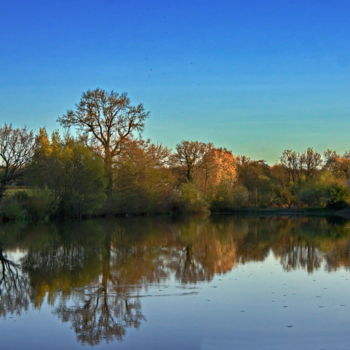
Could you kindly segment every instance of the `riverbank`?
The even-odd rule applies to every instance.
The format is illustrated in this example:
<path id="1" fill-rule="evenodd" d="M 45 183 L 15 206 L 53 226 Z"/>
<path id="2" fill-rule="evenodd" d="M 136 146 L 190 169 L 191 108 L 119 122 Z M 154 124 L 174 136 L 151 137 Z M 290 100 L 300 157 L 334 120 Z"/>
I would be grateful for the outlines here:
<path id="1" fill-rule="evenodd" d="M 224 216 L 291 216 L 298 216 L 337 217 L 350 220 L 350 208 L 346 208 L 341 210 L 321 208 L 238 208 L 236 209 L 221 211 L 215 211 L 204 213 L 182 213 L 180 214 L 176 212 L 141 213 L 127 213 L 111 215 L 99 214 L 101 215 L 85 215 L 78 218 L 70 217 L 58 217 L 46 218 L 42 220 L 33 220 L 23 217 L 16 219 L 11 219 L 11 220 L 0 217 L 0 223 L 11 222 L 46 222 L 69 221 L 78 221 L 96 219 L 125 218 L 150 217 L 171 217 L 175 218 L 182 217 L 191 217 Z"/>
<path id="2" fill-rule="evenodd" d="M 211 215 L 257 215 L 292 216 L 336 216 L 345 218 L 350 220 L 350 208 L 346 208 L 341 210 L 334 209 L 318 208 L 238 208 L 238 209 L 222 211 L 220 212 L 212 212 Z"/>

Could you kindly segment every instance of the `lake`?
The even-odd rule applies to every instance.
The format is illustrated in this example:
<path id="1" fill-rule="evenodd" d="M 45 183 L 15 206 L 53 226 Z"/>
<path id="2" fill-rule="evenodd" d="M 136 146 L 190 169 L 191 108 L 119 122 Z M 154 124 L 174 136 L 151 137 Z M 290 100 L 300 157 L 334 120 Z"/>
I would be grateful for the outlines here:
<path id="1" fill-rule="evenodd" d="M 0 339 L 1 349 L 107 349 L 260 349 L 350 349 L 350 222 L 330 217 L 215 216 L 210 218 L 183 219 L 161 218 L 142 218 L 109 219 L 26 226 L 10 224 L 0 226 Z"/>

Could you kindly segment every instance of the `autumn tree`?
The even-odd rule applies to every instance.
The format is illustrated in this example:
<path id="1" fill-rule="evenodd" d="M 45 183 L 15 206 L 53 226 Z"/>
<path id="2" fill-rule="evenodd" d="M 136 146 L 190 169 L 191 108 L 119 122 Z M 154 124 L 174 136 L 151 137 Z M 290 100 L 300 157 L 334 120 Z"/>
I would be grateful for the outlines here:
<path id="1" fill-rule="evenodd" d="M 299 177 L 298 178 L 299 172 L 299 157 L 300 157 L 298 153 L 292 150 L 288 149 L 289 150 L 284 150 L 281 157 L 280 156 L 280 161 L 282 165 L 289 175 L 290 182 L 295 183 Z"/>
<path id="2" fill-rule="evenodd" d="M 35 140 L 34 133 L 26 128 L 13 128 L 11 124 L 6 124 L 0 128 L 0 198 L 3 196 L 6 186 L 12 183 L 18 179 L 23 175 L 26 166 L 32 158 L 34 150 L 34 142 Z"/>
<path id="3" fill-rule="evenodd" d="M 201 165 L 204 157 L 214 146 L 210 143 L 206 143 L 195 141 L 182 141 L 180 144 L 176 145 L 176 152 L 173 157 L 173 160 L 176 166 L 179 166 L 184 168 L 186 178 L 188 182 L 193 182 L 193 175 L 195 168 Z"/>
<path id="4" fill-rule="evenodd" d="M 103 163 L 101 159 L 88 147 L 82 141 L 69 137 L 61 138 L 57 132 L 53 133 L 50 140 L 47 136 L 45 130 L 41 130 L 36 140 L 36 148 L 34 154 L 33 160 L 28 169 L 28 181 L 37 188 L 47 188 L 53 196 L 53 204 L 56 209 L 56 214 L 67 216 L 79 216 L 92 213 L 101 206 L 105 199 L 105 185 L 106 181 Z"/>
<path id="5" fill-rule="evenodd" d="M 169 211 L 170 203 L 173 196 L 173 191 L 176 183 L 176 179 L 172 171 L 168 166 L 170 154 L 170 150 L 163 146 L 153 144 L 149 141 L 141 140 L 127 142 L 123 152 L 120 156 L 115 170 L 118 180 L 112 198 L 109 198 L 108 211 L 123 213 L 128 212 L 139 212 L 148 213 L 164 211 Z"/>
<path id="6" fill-rule="evenodd" d="M 346 180 L 350 178 L 350 159 L 349 152 L 345 152 L 344 155 L 340 155 L 335 151 L 327 149 L 324 153 L 325 160 L 324 169 L 330 171 L 337 179 Z"/>
<path id="7" fill-rule="evenodd" d="M 249 199 L 248 204 L 254 206 L 268 206 L 272 204 L 275 196 L 274 189 L 274 184 L 272 179 L 269 165 L 263 160 L 254 161 L 246 157 L 239 157 L 237 163 L 238 179 L 238 183 L 248 190 L 249 194 Z"/>
<path id="8" fill-rule="evenodd" d="M 223 185 L 228 188 L 232 187 L 235 182 L 237 178 L 236 163 L 236 159 L 233 155 L 232 152 L 224 148 L 215 148 L 213 147 L 205 154 L 202 160 L 202 163 L 198 172 L 195 177 L 200 186 L 204 193 L 212 194 L 219 185 Z"/>
<path id="9" fill-rule="evenodd" d="M 136 133 L 142 132 L 145 120 L 149 114 L 140 103 L 135 106 L 131 105 L 130 100 L 125 92 L 120 94 L 114 91 L 109 92 L 98 88 L 94 90 L 89 90 L 83 93 L 80 101 L 76 104 L 74 109 L 66 112 L 67 113 L 58 119 L 62 126 L 67 127 L 76 127 L 86 139 L 89 144 L 94 146 L 96 150 L 100 153 L 104 161 L 105 169 L 108 180 L 108 191 L 112 189 L 113 183 L 112 170 L 114 160 L 121 152 L 126 141 L 132 139 Z"/>
<path id="10" fill-rule="evenodd" d="M 300 155 L 299 164 L 300 162 L 300 168 L 303 173 L 304 173 L 306 178 L 308 179 L 316 174 L 322 164 L 322 158 L 321 154 L 315 151 L 311 148 L 308 148 L 307 150 Z"/>
<path id="11" fill-rule="evenodd" d="M 301 153 L 291 150 L 287 150 L 283 151 L 280 161 L 283 167 L 285 168 L 289 175 L 291 183 L 295 184 L 300 182 L 303 175 L 307 179 L 309 179 L 315 175 L 320 169 L 322 162 L 322 158 L 321 154 L 315 151 L 311 148 L 308 148 L 305 152 Z"/>

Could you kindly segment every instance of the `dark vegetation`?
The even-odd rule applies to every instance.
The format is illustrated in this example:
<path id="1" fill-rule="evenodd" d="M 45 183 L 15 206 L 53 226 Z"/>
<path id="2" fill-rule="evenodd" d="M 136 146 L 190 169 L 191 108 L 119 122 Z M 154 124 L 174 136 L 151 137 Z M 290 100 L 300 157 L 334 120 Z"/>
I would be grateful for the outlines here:
<path id="1" fill-rule="evenodd" d="M 184 214 L 216 212 L 229 212 L 242 209 L 263 208 L 311 208 L 342 209 L 347 207 L 349 202 L 350 152 L 340 155 L 331 149 L 321 154 L 310 148 L 301 153 L 288 149 L 283 152 L 279 163 L 271 166 L 262 160 L 252 160 L 245 156 L 234 156 L 230 150 L 216 147 L 212 144 L 194 141 L 181 141 L 174 150 L 141 138 L 145 121 L 149 114 L 142 105 L 132 105 L 127 95 L 96 89 L 84 93 L 75 107 L 57 120 L 65 128 L 63 133 L 56 131 L 49 136 L 44 127 L 36 133 L 26 128 L 18 129 L 7 123 L 0 129 L 0 217 L 4 220 L 46 220 L 50 218 L 100 216 L 171 213 Z M 74 136 L 68 131 L 74 127 Z"/>

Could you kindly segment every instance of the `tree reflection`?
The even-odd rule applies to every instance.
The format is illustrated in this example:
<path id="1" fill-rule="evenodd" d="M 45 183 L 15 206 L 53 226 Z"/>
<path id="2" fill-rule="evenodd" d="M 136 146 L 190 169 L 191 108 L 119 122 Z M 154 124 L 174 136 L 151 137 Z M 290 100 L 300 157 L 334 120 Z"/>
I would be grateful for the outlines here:
<path id="1" fill-rule="evenodd" d="M 173 277 L 182 284 L 192 284 L 213 279 L 216 275 L 226 273 L 239 264 L 264 260 L 272 253 L 285 270 L 303 269 L 310 273 L 323 267 L 329 272 L 341 267 L 350 268 L 350 233 L 345 222 L 335 222 L 322 218 L 221 217 L 212 219 L 190 220 L 152 219 L 144 218 L 112 220 L 97 220 L 74 224 L 68 223 L 62 226 L 37 226 L 15 234 L 0 233 L 4 248 L 0 250 L 1 277 L 0 286 L 0 314 L 19 313 L 31 304 L 38 309 L 45 302 L 51 305 L 54 314 L 64 322 L 68 322 L 81 343 L 95 345 L 103 341 L 122 340 L 129 328 L 138 328 L 145 320 L 142 310 L 141 296 L 148 287 L 165 283 Z M 5 252 L 20 247 L 25 253 L 19 264 L 12 262 Z"/>
<path id="2" fill-rule="evenodd" d="M 105 239 L 104 249 L 100 254 L 100 263 L 101 269 L 98 274 L 89 285 L 74 290 L 72 294 L 72 300 L 67 300 L 67 298 L 61 298 L 59 305 L 56 309 L 55 313 L 65 322 L 70 322 L 78 338 L 82 343 L 86 343 L 92 345 L 99 344 L 101 340 L 111 341 L 113 339 L 121 340 L 125 334 L 127 328 L 138 328 L 144 319 L 141 310 L 141 304 L 138 297 L 131 297 L 129 294 L 132 290 L 127 281 L 120 281 L 116 275 L 117 270 L 113 256 L 111 237 L 108 234 Z"/>
<path id="3" fill-rule="evenodd" d="M 5 316 L 8 314 L 15 314 L 19 315 L 22 310 L 27 310 L 30 301 L 29 294 L 28 281 L 25 275 L 22 274 L 20 270 L 20 266 L 8 258 L 2 247 L 0 247 L 0 272 L 0 316 Z"/>

